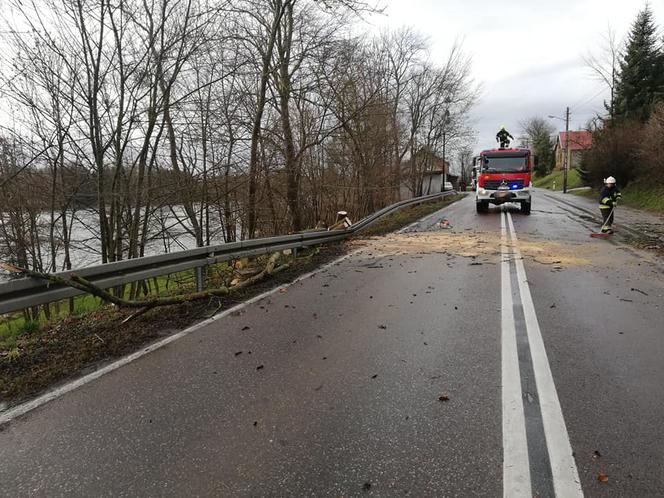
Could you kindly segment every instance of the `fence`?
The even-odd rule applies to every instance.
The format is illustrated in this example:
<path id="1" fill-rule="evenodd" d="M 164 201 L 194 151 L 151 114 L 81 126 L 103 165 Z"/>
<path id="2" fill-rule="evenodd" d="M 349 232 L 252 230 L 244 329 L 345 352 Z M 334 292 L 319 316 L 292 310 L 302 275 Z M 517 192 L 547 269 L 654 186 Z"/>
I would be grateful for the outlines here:
<path id="1" fill-rule="evenodd" d="M 402 201 L 388 206 L 343 230 L 306 232 L 290 235 L 248 240 L 203 247 L 182 251 L 115 262 L 58 273 L 56 275 L 64 277 L 74 273 L 86 279 L 100 288 L 110 288 L 154 277 L 190 270 L 195 271 L 199 288 L 202 284 L 202 269 L 206 266 L 225 261 L 291 249 L 296 249 L 330 243 L 343 240 L 368 227 L 383 217 L 404 207 L 429 201 L 452 194 L 454 190 Z M 0 285 L 0 315 L 48 303 L 67 299 L 85 293 L 80 290 L 65 286 L 57 285 L 35 278 L 20 278 Z"/>

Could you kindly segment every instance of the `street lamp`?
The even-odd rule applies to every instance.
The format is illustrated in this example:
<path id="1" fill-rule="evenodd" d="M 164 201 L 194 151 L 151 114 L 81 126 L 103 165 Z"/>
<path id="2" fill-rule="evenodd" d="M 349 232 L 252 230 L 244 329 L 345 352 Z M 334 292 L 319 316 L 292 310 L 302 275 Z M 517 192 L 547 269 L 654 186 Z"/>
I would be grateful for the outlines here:
<path id="1" fill-rule="evenodd" d="M 557 116 L 549 115 L 548 117 L 552 119 L 559 119 L 565 121 L 566 125 L 565 138 L 565 150 L 563 172 L 564 170 L 563 187 L 563 193 L 567 193 L 568 168 L 569 166 L 568 162 L 569 154 L 569 106 L 566 109 L 566 117 L 562 118 Z"/>

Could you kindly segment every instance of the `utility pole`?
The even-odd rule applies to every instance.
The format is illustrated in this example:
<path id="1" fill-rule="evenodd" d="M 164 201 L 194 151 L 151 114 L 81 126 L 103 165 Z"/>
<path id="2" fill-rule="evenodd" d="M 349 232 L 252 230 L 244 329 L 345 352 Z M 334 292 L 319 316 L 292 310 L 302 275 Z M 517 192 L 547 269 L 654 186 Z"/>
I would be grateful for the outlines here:
<path id="1" fill-rule="evenodd" d="M 569 164 L 569 155 L 570 157 L 569 148 L 569 117 L 570 113 L 569 110 L 569 106 L 566 109 L 566 118 L 565 120 L 566 124 L 565 145 L 564 168 L 563 189 L 563 193 L 567 193 L 568 172 Z"/>
<path id="2" fill-rule="evenodd" d="M 446 167 L 446 136 L 447 126 L 449 121 L 450 113 L 448 109 L 446 109 L 444 114 L 443 131 L 443 178 L 441 191 L 445 191 L 445 185 L 447 176 Z"/>
<path id="3" fill-rule="evenodd" d="M 443 130 L 443 178 L 441 187 L 441 191 L 445 191 L 446 173 L 446 132 L 444 128 Z"/>

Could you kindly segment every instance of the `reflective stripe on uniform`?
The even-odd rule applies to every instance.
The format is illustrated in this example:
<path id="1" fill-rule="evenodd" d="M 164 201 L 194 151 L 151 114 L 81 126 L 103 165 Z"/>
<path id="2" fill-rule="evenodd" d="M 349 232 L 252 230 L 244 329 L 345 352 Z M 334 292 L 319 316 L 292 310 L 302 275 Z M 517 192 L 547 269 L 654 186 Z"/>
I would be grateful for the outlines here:
<path id="1" fill-rule="evenodd" d="M 611 209 L 612 206 L 604 205 L 600 204 L 599 207 L 601 209 Z"/>

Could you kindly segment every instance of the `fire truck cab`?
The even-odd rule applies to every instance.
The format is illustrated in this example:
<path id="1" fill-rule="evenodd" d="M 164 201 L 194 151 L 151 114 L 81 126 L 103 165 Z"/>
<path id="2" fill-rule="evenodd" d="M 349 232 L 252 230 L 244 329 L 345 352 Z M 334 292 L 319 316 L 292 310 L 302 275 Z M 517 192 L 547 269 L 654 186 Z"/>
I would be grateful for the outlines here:
<path id="1" fill-rule="evenodd" d="M 488 211 L 489 204 L 499 205 L 505 203 L 511 202 L 520 204 L 521 212 L 525 214 L 530 214 L 532 205 L 531 196 L 532 183 L 531 182 L 534 164 L 534 157 L 529 149 L 516 148 L 512 149 L 491 149 L 482 151 L 477 160 L 477 167 L 476 208 L 478 213 L 484 213 Z"/>

